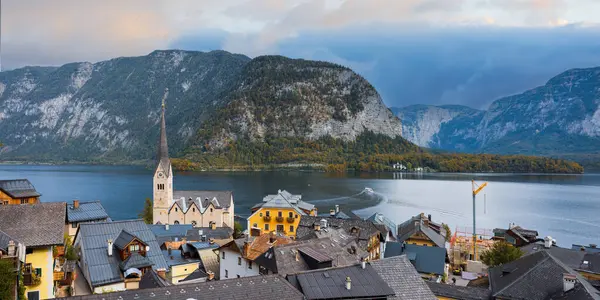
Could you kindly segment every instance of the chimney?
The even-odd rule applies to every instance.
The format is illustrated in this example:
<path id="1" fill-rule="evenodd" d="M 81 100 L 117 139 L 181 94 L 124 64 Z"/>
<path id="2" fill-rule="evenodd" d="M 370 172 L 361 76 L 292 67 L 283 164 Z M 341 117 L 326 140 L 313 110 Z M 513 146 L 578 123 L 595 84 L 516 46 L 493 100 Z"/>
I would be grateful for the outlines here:
<path id="1" fill-rule="evenodd" d="M 336 211 L 333 209 L 331 209 L 330 212 L 330 216 L 335 216 L 336 215 Z"/>
<path id="2" fill-rule="evenodd" d="M 551 248 L 553 241 L 552 237 L 550 236 L 548 236 L 544 238 L 544 247 L 547 248 Z"/>
<path id="3" fill-rule="evenodd" d="M 156 270 L 158 276 L 159 276 L 164 279 L 166 279 L 166 269 L 162 268 L 160 268 Z"/>
<path id="4" fill-rule="evenodd" d="M 564 273 L 563 276 L 563 292 L 565 292 L 565 293 L 573 289 L 577 280 L 576 275 L 568 273 Z"/>
<path id="5" fill-rule="evenodd" d="M 320 222 L 320 227 L 323 228 L 327 228 L 328 224 L 327 226 L 327 220 L 325 219 L 321 219 Z"/>
<path id="6" fill-rule="evenodd" d="M 346 284 L 345 286 L 347 290 L 351 290 L 351 281 L 350 277 L 346 277 Z"/>
<path id="7" fill-rule="evenodd" d="M 431 222 L 432 220 L 431 214 L 428 214 L 428 221 Z"/>
<path id="8" fill-rule="evenodd" d="M 335 205 L 335 208 L 336 214 L 339 213 L 340 209 L 339 205 Z"/>
<path id="9" fill-rule="evenodd" d="M 165 224 L 165 230 L 168 231 L 169 229 L 169 224 Z"/>
<path id="10" fill-rule="evenodd" d="M 107 242 L 107 246 L 108 256 L 112 256 L 113 252 L 113 243 L 112 239 L 108 239 Z"/>
<path id="11" fill-rule="evenodd" d="M 208 276 L 207 280 L 210 281 L 214 280 L 214 272 L 213 272 L 209 270 L 208 272 L 207 270 L 207 274 Z"/>
<path id="12" fill-rule="evenodd" d="M 366 261 L 363 259 L 361 259 L 361 268 L 364 269 L 366 268 Z"/>
<path id="13" fill-rule="evenodd" d="M 79 208 L 79 200 L 73 200 L 73 208 L 75 209 Z"/>
<path id="14" fill-rule="evenodd" d="M 244 240 L 243 251 L 242 249 L 243 253 L 243 257 L 247 258 L 249 254 L 250 244 L 250 243 L 247 239 L 245 242 Z"/>
<path id="15" fill-rule="evenodd" d="M 201 228 L 198 232 L 201 237 L 203 235 L 203 231 Z"/>
<path id="16" fill-rule="evenodd" d="M 8 256 L 16 256 L 16 250 L 17 248 L 15 242 L 12 240 L 10 240 L 8 244 Z"/>
<path id="17" fill-rule="evenodd" d="M 210 230 L 215 230 L 216 228 L 216 223 L 214 222 L 212 222 L 210 228 L 212 229 Z"/>

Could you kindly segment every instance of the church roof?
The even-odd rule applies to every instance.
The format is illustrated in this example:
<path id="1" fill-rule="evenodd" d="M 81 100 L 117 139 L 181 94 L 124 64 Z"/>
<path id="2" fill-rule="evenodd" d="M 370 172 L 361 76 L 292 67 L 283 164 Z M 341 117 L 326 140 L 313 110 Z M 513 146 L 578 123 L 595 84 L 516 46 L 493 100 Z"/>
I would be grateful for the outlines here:
<path id="1" fill-rule="evenodd" d="M 166 131 L 165 110 L 165 100 L 168 94 L 168 89 L 166 89 L 165 94 L 162 100 L 161 116 L 160 127 L 160 135 L 158 148 L 157 159 L 160 167 L 162 167 L 165 172 L 167 177 L 172 175 L 170 174 L 171 166 L 170 161 L 168 153 L 168 148 Z"/>
<path id="2" fill-rule="evenodd" d="M 195 203 L 197 207 L 203 211 L 212 203 L 215 208 L 221 208 L 230 207 L 233 203 L 233 191 L 173 191 L 173 197 L 174 203 L 177 203 L 184 211 L 188 210 L 192 203 Z"/>

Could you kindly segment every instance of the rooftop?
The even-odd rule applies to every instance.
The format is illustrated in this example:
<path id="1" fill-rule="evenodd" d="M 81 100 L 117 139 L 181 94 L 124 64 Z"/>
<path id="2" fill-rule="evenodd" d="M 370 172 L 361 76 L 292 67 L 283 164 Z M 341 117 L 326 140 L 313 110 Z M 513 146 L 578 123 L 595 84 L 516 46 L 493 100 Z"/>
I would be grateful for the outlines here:
<path id="1" fill-rule="evenodd" d="M 152 264 L 154 270 L 161 268 L 167 269 L 167 264 L 164 258 L 154 235 L 142 220 L 128 220 L 122 221 L 91 223 L 82 223 L 77 234 L 75 239 L 77 244 L 82 248 L 82 259 L 87 266 L 90 278 L 87 278 L 94 287 L 116 282 L 122 281 L 121 262 L 117 251 L 115 250 L 112 256 L 108 256 L 107 249 L 107 240 L 111 239 L 115 242 L 124 230 L 137 238 L 148 246 L 149 250 L 146 255 Z"/>
<path id="2" fill-rule="evenodd" d="M 391 299 L 415 300 L 432 300 L 437 299 L 422 279 L 406 256 L 403 255 L 394 257 L 381 259 L 369 262 L 369 263 L 377 273 L 395 292 L 395 297 L 391 297 Z"/>
<path id="3" fill-rule="evenodd" d="M 185 278 L 180 281 L 181 282 L 191 281 L 194 280 L 208 277 L 208 274 L 202 270 L 203 269 L 198 268 L 190 274 Z"/>
<path id="4" fill-rule="evenodd" d="M 254 260 L 261 255 L 274 246 L 280 245 L 284 245 L 289 244 L 295 242 L 289 238 L 285 236 L 277 235 L 263 234 L 256 237 L 250 237 L 237 239 L 230 242 L 221 247 L 226 247 L 233 248 L 240 253 L 247 259 Z M 248 243 L 247 253 L 243 253 L 245 243 Z M 271 243 L 271 237 L 273 240 Z"/>
<path id="5" fill-rule="evenodd" d="M 202 261 L 198 258 L 186 258 L 182 255 L 182 251 L 179 249 L 172 249 L 170 253 L 169 254 L 169 250 L 161 250 L 164 257 L 166 261 L 168 266 L 170 267 L 178 265 L 189 264 L 196 263 L 198 266 L 201 262 Z"/>
<path id="6" fill-rule="evenodd" d="M 301 200 L 302 196 L 300 195 L 294 195 L 284 190 L 278 190 L 278 194 L 274 195 L 268 195 L 263 198 L 263 202 L 257 204 L 250 209 L 253 211 L 257 210 L 259 208 L 289 208 L 293 209 L 301 215 L 306 215 L 305 211 L 310 211 L 316 207 L 312 204 L 305 202 Z"/>
<path id="7" fill-rule="evenodd" d="M 545 251 L 549 253 L 554 257 L 571 268 L 575 269 L 579 268 L 581 264 L 586 253 L 582 251 L 565 248 L 558 247 L 553 245 L 549 248 L 544 248 L 544 242 L 536 242 L 519 248 L 524 252 L 525 255 L 534 253 L 536 252 Z"/>
<path id="8" fill-rule="evenodd" d="M 397 241 L 401 242 L 405 241 L 417 233 L 421 232 L 420 233 L 424 234 L 433 242 L 439 247 L 444 248 L 445 246 L 445 236 L 441 233 L 444 231 L 440 231 L 441 225 L 438 224 L 429 220 L 424 214 L 420 214 L 411 218 L 398 226 L 398 237 Z"/>
<path id="9" fill-rule="evenodd" d="M 233 191 L 192 191 L 175 190 L 173 193 L 173 199 L 185 212 L 194 202 L 203 213 L 205 209 L 207 209 L 210 203 L 217 208 L 230 207 L 233 203 Z"/>
<path id="10" fill-rule="evenodd" d="M 80 202 L 78 208 L 74 208 L 73 204 L 67 204 L 67 219 L 69 223 L 100 220 L 105 220 L 109 218 L 109 217 L 105 210 L 100 201 L 94 201 L 90 202 Z"/>
<path id="11" fill-rule="evenodd" d="M 288 276 L 288 280 L 298 288 L 305 295 L 306 299 L 346 299 L 387 297 L 395 294 L 394 290 L 379 276 L 377 272 L 372 266 L 367 264 L 364 269 L 359 265 L 311 271 Z M 346 288 L 346 281 L 348 277 L 351 282 L 350 290 Z"/>
<path id="12" fill-rule="evenodd" d="M 393 257 L 405 254 L 407 257 L 413 264 L 418 272 L 423 273 L 442 275 L 444 271 L 446 259 L 446 248 L 423 246 L 394 242 L 390 242 L 386 244 L 385 254 L 384 257 Z"/>
<path id="13" fill-rule="evenodd" d="M 600 248 L 597 247 L 597 245 L 593 244 L 586 246 L 584 245 L 572 244 L 572 248 L 570 249 L 577 250 L 581 250 L 592 253 L 600 253 Z"/>
<path id="14" fill-rule="evenodd" d="M 154 270 L 150 270 L 144 274 L 140 280 L 139 284 L 139 288 L 142 289 L 147 289 L 152 288 L 163 287 L 172 285 L 171 283 L 164 279 L 159 276 Z"/>
<path id="15" fill-rule="evenodd" d="M 392 221 L 380 213 L 375 213 L 365 220 L 367 220 L 372 222 L 375 224 L 379 224 L 384 225 L 388 228 L 387 229 L 391 231 L 394 237 L 398 236 L 397 235 L 397 225 Z"/>
<path id="16" fill-rule="evenodd" d="M 15 179 L 13 180 L 0 180 L 0 190 L 9 196 L 13 198 L 18 198 L 37 197 L 42 196 L 36 190 L 35 188 L 28 179 Z"/>
<path id="17" fill-rule="evenodd" d="M 303 300 L 304 296 L 285 279 L 277 275 L 266 275 L 264 276 L 258 276 L 237 278 L 220 281 L 212 281 L 201 283 L 190 283 L 158 288 L 142 289 L 93 295 L 72 297 L 73 300 L 137 300 L 141 299 L 168 300 L 207 299 L 215 300 L 222 299 L 230 299 L 259 300 L 272 299 Z"/>
<path id="18" fill-rule="evenodd" d="M 429 288 L 435 295 L 439 297 L 443 297 L 452 299 L 473 300 L 486 300 L 490 299 L 491 293 L 489 289 L 473 287 L 467 287 L 448 284 L 441 283 L 437 283 L 432 281 L 425 281 Z"/>
<path id="19" fill-rule="evenodd" d="M 29 205 L 6 205 L 0 206 L 0 230 L 9 236 L 21 242 L 27 247 L 33 247 L 55 245 L 61 245 L 63 244 L 66 215 L 65 202 L 48 202 Z"/>
<path id="20" fill-rule="evenodd" d="M 169 225 L 167 230 L 167 225 L 157 224 L 148 225 L 149 228 L 156 237 L 170 237 L 174 236 L 181 237 L 186 236 L 188 230 L 193 229 L 193 225 L 189 224 L 173 224 Z"/>
<path id="21" fill-rule="evenodd" d="M 319 233 L 315 231 L 314 226 L 315 223 L 320 223 L 322 219 L 327 221 L 327 228 L 320 227 L 322 232 L 324 228 L 325 230 L 335 229 L 343 229 L 347 235 L 352 236 L 357 242 L 361 249 L 367 249 L 368 241 L 373 235 L 379 235 L 383 238 L 383 234 L 377 226 L 370 221 L 359 219 L 342 219 L 326 217 L 302 216 L 299 223 L 296 234 L 297 239 L 310 239 L 319 237 Z"/>

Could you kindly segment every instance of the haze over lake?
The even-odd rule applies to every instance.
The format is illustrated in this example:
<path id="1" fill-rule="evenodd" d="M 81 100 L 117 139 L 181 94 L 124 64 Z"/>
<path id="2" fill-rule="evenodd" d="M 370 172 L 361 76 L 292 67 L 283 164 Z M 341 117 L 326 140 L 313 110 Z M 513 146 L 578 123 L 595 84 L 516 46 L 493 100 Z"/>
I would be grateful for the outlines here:
<path id="1" fill-rule="evenodd" d="M 268 172 L 196 173 L 176 172 L 174 179 L 175 189 L 194 190 L 233 190 L 237 216 L 247 217 L 251 206 L 262 200 L 263 196 L 284 189 L 296 194 L 302 194 L 303 199 L 316 205 L 321 213 L 325 213 L 336 204 L 355 211 L 360 216 L 367 217 L 375 212 L 380 212 L 398 224 L 421 212 L 432 215 L 434 221 L 448 223 L 454 233 L 456 226 L 472 226 L 471 179 L 490 181 L 488 185 L 477 197 L 477 228 L 492 229 L 496 227 L 506 227 L 513 222 L 526 228 L 538 230 L 540 236 L 551 235 L 560 246 L 570 247 L 572 243 L 600 243 L 600 174 L 570 175 L 473 174 L 404 174 L 396 173 L 335 175 L 310 172 Z M 140 167 L 118 166 L 56 166 L 0 165 L 0 179 L 28 178 L 42 195 L 41 200 L 46 202 L 79 200 L 83 201 L 100 200 L 111 217 L 116 220 L 136 218 L 143 205 L 144 199 L 152 196 L 152 171 Z M 375 190 L 372 194 L 365 192 L 365 186 Z"/>

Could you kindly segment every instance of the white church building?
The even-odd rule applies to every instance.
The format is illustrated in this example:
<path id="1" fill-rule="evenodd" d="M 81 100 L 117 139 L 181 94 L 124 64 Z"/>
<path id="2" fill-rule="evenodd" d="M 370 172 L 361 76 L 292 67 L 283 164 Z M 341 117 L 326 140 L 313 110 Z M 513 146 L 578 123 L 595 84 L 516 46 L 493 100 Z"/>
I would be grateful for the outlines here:
<path id="1" fill-rule="evenodd" d="M 153 224 L 191 224 L 196 227 L 209 227 L 214 223 L 218 227 L 234 227 L 234 203 L 232 191 L 184 191 L 174 190 L 173 185 L 173 174 L 168 152 L 165 116 L 165 100 L 169 90 L 167 90 L 163 99 L 160 126 L 160 134 L 158 150 L 158 164 L 154 174 L 153 185 Z"/>

